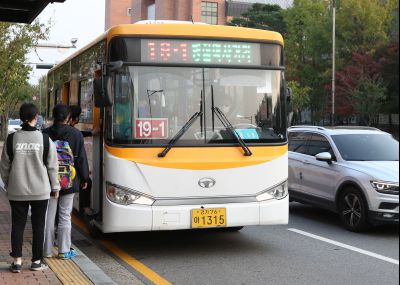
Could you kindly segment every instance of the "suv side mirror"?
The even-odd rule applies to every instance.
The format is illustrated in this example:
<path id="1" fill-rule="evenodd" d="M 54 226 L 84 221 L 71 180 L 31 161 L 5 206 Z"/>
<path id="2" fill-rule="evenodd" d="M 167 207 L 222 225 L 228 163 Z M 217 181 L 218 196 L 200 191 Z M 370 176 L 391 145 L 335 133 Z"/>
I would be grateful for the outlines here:
<path id="1" fill-rule="evenodd" d="M 328 152 L 321 152 L 323 153 L 319 153 L 316 155 L 315 156 L 318 161 L 324 161 L 328 163 L 329 164 L 333 163 L 332 162 L 332 157 L 330 153 Z"/>

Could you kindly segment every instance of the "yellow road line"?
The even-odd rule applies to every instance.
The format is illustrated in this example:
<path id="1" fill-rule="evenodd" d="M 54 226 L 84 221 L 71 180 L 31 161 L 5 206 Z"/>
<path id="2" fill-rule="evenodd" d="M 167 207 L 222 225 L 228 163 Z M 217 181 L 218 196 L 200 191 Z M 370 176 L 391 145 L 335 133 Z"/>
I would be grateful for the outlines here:
<path id="1" fill-rule="evenodd" d="M 111 242 L 104 240 L 100 240 L 99 243 L 115 255 L 144 276 L 156 285 L 173 285 L 157 273 L 122 250 Z M 74 215 L 72 218 L 73 223 L 78 226 L 81 230 L 87 234 L 89 233 L 87 229 L 85 224 L 78 218 Z"/>

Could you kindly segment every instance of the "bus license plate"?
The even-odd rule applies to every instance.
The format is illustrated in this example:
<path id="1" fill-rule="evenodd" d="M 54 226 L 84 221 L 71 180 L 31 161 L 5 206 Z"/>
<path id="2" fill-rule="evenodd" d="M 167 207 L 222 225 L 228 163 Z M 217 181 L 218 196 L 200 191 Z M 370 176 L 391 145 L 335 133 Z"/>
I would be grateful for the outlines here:
<path id="1" fill-rule="evenodd" d="M 220 227 L 226 227 L 227 218 L 226 215 L 226 209 L 224 208 L 211 208 L 207 209 L 192 209 L 191 213 L 192 219 L 192 228 L 199 228 Z"/>

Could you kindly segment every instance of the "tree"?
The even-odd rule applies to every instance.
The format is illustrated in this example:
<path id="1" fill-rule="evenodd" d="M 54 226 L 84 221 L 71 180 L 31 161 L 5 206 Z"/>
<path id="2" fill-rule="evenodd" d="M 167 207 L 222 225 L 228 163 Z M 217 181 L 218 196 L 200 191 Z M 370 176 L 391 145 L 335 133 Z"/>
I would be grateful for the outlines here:
<path id="1" fill-rule="evenodd" d="M 0 121 L 1 127 L 0 138 L 4 139 L 7 136 L 8 118 L 20 101 L 26 99 L 27 94 L 25 93 L 28 89 L 22 89 L 28 86 L 27 81 L 31 68 L 25 64 L 28 52 L 36 45 L 39 40 L 47 39 L 48 29 L 45 25 L 37 21 L 30 25 L 20 24 L 15 24 L 4 22 L 0 22 L 0 79 Z"/>
<path id="2" fill-rule="evenodd" d="M 378 81 L 380 77 L 381 65 L 379 61 L 374 60 L 374 55 L 371 52 L 367 53 L 354 53 L 352 58 L 344 68 L 336 73 L 336 87 L 335 110 L 337 115 L 347 118 L 355 114 L 355 109 L 352 100 L 352 95 L 362 81 Z M 331 92 L 331 85 L 327 85 L 327 90 Z"/>
<path id="3" fill-rule="evenodd" d="M 331 83 L 332 65 L 332 11 L 331 6 L 332 0 L 294 0 L 293 6 L 284 12 L 284 19 L 287 27 L 286 38 L 287 78 L 300 82 L 300 86 L 308 86 L 312 89 L 311 108 L 314 120 L 319 121 L 318 115 L 325 113 L 330 103 L 330 88 L 325 87 Z M 394 12 L 398 6 L 398 0 L 337 0 L 337 7 L 336 28 L 337 32 L 336 41 L 336 56 L 337 70 L 347 72 L 348 64 L 352 59 L 354 53 L 363 54 L 369 53 L 373 54 L 379 47 L 387 45 L 390 39 L 389 35 L 393 29 L 393 19 L 396 15 Z M 344 109 L 338 112 L 350 113 L 354 111 L 350 105 L 343 104 Z"/>
<path id="4" fill-rule="evenodd" d="M 383 103 L 386 97 L 386 88 L 383 84 L 382 80 L 378 79 L 362 78 L 358 83 L 356 87 L 353 91 L 351 95 L 351 99 L 355 110 L 366 122 L 365 123 L 369 125 L 378 123 L 377 117 L 381 109 Z"/>
<path id="5" fill-rule="evenodd" d="M 229 25 L 245 27 L 261 29 L 266 30 L 276 31 L 284 35 L 286 30 L 285 23 L 283 20 L 282 8 L 278 5 L 262 4 L 254 4 L 248 11 L 244 13 L 239 17 L 233 18 L 231 22 L 227 24 Z"/>
<path id="6" fill-rule="evenodd" d="M 387 96 L 383 111 L 390 114 L 399 113 L 399 43 L 397 38 L 397 41 L 393 42 L 378 49 L 374 56 L 375 60 L 379 62 L 381 67 L 380 73 L 382 78 L 384 82 L 387 87 Z"/>
<path id="7" fill-rule="evenodd" d="M 311 88 L 310 107 L 313 114 L 319 114 L 318 110 L 323 109 L 326 99 L 325 85 L 330 81 L 331 51 L 331 28 L 330 19 L 329 2 L 322 0 L 294 0 L 292 7 L 286 10 L 284 17 L 287 26 L 286 39 L 286 57 L 287 73 L 288 79 L 298 81 L 301 87 L 306 87 Z"/>
<path id="8" fill-rule="evenodd" d="M 301 112 L 310 106 L 311 98 L 310 93 L 312 88 L 308 87 L 301 87 L 299 83 L 295 81 L 289 81 L 288 84 L 292 91 L 292 96 L 291 100 L 293 108 L 293 118 L 291 123 L 292 125 L 302 123 Z"/>
<path id="9" fill-rule="evenodd" d="M 398 0 L 338 0 L 337 11 L 337 54 L 339 67 L 351 59 L 353 52 L 359 52 L 374 51 L 379 47 L 388 44 L 389 40 L 389 36 L 392 28 L 395 8 L 398 7 Z"/>

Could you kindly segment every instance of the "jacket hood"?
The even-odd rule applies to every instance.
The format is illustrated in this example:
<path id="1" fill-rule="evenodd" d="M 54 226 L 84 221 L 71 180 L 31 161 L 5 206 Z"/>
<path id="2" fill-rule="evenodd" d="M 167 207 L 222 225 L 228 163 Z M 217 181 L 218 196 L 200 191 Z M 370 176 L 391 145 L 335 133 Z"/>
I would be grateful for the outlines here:
<path id="1" fill-rule="evenodd" d="M 65 137 L 68 132 L 68 128 L 71 127 L 67 124 L 55 124 L 49 128 L 50 138 L 53 140 L 61 139 L 61 138 Z"/>

